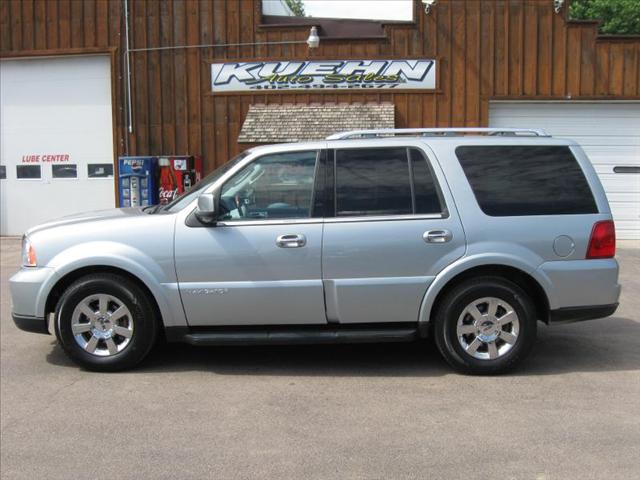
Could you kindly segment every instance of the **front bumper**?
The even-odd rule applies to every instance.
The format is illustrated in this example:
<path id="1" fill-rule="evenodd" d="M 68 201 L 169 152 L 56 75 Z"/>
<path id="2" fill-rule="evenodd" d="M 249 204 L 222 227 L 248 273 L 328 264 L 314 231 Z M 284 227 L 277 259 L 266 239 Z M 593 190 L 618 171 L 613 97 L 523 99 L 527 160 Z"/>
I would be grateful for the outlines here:
<path id="1" fill-rule="evenodd" d="M 12 317 L 15 324 L 21 330 L 34 333 L 49 334 L 47 323 L 45 319 L 46 318 L 24 316 L 13 313 Z"/>
<path id="2" fill-rule="evenodd" d="M 48 294 L 51 288 L 56 283 L 57 275 L 53 268 L 43 267 L 23 267 L 11 277 L 9 281 L 12 303 L 12 312 L 16 315 L 22 318 L 45 318 L 45 307 Z"/>

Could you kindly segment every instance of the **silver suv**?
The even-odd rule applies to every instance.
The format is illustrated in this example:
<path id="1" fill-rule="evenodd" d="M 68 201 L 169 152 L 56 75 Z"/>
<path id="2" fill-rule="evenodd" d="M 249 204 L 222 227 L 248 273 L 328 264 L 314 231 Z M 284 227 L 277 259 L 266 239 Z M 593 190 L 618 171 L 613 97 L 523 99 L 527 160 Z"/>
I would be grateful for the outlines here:
<path id="1" fill-rule="evenodd" d="M 265 146 L 249 149 L 206 177 L 191 191 L 167 206 L 108 210 L 66 218 L 30 229 L 23 239 L 23 267 L 11 279 L 14 322 L 23 330 L 45 333 L 53 330 L 62 348 L 75 362 L 91 370 L 109 371 L 130 368 L 142 360 L 160 337 L 196 345 L 222 345 L 414 341 L 431 336 L 445 359 L 454 367 L 466 373 L 498 373 L 513 367 L 529 353 L 535 341 L 537 320 L 550 323 L 606 317 L 616 310 L 620 292 L 613 220 L 605 193 L 589 160 L 576 142 L 552 138 L 539 130 L 501 129 L 407 129 L 344 132 L 317 142 Z"/>

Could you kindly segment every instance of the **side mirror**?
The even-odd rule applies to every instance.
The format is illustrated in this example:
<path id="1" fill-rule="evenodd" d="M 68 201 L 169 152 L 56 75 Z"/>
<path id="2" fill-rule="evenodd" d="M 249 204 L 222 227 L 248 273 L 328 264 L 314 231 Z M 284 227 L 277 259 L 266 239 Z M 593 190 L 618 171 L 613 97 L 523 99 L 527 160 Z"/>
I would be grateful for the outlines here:
<path id="1" fill-rule="evenodd" d="M 203 193 L 198 196 L 197 207 L 195 214 L 199 221 L 203 223 L 212 225 L 216 223 L 217 211 L 216 205 L 217 201 L 217 192 L 214 192 L 208 193 Z"/>

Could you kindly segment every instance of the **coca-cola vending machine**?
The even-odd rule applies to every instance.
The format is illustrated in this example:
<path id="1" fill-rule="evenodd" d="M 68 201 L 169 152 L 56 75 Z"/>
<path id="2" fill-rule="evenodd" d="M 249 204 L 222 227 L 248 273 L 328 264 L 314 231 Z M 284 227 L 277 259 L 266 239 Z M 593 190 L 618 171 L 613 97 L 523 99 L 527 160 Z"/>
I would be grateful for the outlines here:
<path id="1" fill-rule="evenodd" d="M 170 156 L 158 158 L 159 173 L 158 198 L 160 204 L 166 204 L 170 202 L 178 196 L 190 190 L 193 185 L 200 181 L 202 174 L 202 159 L 198 156 Z"/>
<path id="2" fill-rule="evenodd" d="M 157 169 L 157 157 L 119 157 L 119 164 L 118 180 L 119 200 L 119 206 L 124 207 L 146 206 L 152 205 L 157 203 L 157 185 L 156 181 Z"/>

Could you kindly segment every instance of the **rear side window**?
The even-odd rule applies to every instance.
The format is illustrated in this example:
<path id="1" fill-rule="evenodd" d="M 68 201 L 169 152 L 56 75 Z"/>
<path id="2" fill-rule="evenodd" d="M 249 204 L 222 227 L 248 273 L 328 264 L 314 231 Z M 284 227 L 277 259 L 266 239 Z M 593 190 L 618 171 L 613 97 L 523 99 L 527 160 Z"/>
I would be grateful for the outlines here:
<path id="1" fill-rule="evenodd" d="M 597 208 L 591 191 L 584 174 L 569 147 L 561 146 L 461 146 L 456 149 L 456 154 L 478 202 L 484 213 L 490 216 L 517 216 L 597 213 Z"/>
<path id="2" fill-rule="evenodd" d="M 410 181 L 406 148 L 390 148 L 388 149 L 359 149 L 339 150 L 336 155 L 336 216 L 387 215 L 412 214 L 412 205 Z"/>
<path id="3" fill-rule="evenodd" d="M 418 150 L 403 148 L 371 148 L 367 149 L 356 149 L 338 150 L 335 157 L 336 213 L 337 217 L 354 216 L 379 216 L 442 213 L 442 209 L 439 192 L 426 158 Z"/>
<path id="4" fill-rule="evenodd" d="M 444 203 L 441 192 L 436 182 L 435 176 L 427 159 L 421 151 L 417 149 L 410 149 L 410 158 L 411 170 L 414 188 L 414 192 L 415 214 L 432 214 L 444 212 Z"/>

